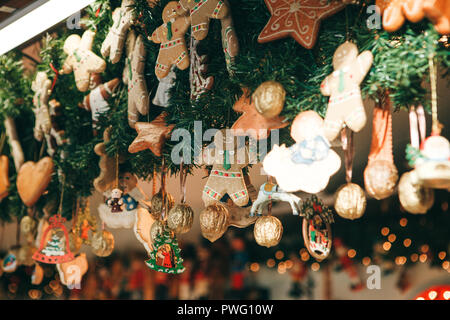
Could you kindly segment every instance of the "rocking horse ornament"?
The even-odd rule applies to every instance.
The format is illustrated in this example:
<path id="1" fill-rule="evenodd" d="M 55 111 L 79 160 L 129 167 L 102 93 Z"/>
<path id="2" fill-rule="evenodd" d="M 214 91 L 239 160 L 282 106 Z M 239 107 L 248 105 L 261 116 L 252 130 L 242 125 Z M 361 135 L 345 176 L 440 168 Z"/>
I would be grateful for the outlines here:
<path id="1" fill-rule="evenodd" d="M 257 216 L 261 216 L 263 208 L 266 205 L 271 201 L 284 201 L 289 203 L 292 209 L 293 215 L 299 215 L 300 210 L 302 202 L 300 198 L 290 193 L 283 191 L 278 185 L 268 182 L 261 185 L 257 200 L 253 204 L 250 213 L 250 217 L 252 217 L 256 214 Z"/>

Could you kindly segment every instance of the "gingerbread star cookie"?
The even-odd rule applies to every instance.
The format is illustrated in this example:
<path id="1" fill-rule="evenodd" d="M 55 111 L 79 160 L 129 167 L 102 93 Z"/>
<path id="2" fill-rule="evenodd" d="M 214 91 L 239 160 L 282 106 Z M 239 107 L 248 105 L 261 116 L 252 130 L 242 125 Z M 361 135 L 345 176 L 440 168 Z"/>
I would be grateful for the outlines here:
<path id="1" fill-rule="evenodd" d="M 290 36 L 294 38 L 299 44 L 308 49 L 313 48 L 317 39 L 320 24 L 322 20 L 331 16 L 344 8 L 347 5 L 341 1 L 335 0 L 326 1 L 320 0 L 265 0 L 266 5 L 271 14 L 271 18 L 258 37 L 258 42 L 264 43 L 276 40 Z"/>
<path id="2" fill-rule="evenodd" d="M 157 156 L 160 157 L 162 154 L 162 149 L 166 140 L 170 135 L 170 133 L 174 127 L 174 125 L 166 125 L 165 118 L 167 117 L 167 113 L 163 112 L 151 122 L 136 122 L 135 128 L 138 134 L 136 138 L 129 147 L 128 151 L 131 153 L 136 153 L 144 150 L 149 149 Z"/>

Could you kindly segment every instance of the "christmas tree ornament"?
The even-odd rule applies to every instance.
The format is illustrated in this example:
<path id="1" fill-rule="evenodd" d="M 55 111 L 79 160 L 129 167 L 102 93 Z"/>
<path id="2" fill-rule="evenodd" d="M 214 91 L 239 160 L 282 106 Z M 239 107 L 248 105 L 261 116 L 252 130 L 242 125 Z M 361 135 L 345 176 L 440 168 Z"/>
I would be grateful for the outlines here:
<path id="1" fill-rule="evenodd" d="M 180 254 L 181 250 L 178 245 L 177 239 L 173 232 L 169 231 L 164 231 L 163 234 L 157 236 L 155 240 L 154 247 L 155 248 L 150 255 L 150 259 L 146 261 L 147 266 L 153 270 L 160 272 L 171 274 L 179 274 L 185 271 L 185 267 L 183 265 L 183 260 Z"/>
<path id="2" fill-rule="evenodd" d="M 34 93 L 33 100 L 35 118 L 34 135 L 36 140 L 41 141 L 44 139 L 45 135 L 50 133 L 51 127 L 51 122 L 48 101 L 51 93 L 51 89 L 52 83 L 45 72 L 38 72 L 32 84 L 31 88 Z"/>
<path id="3" fill-rule="evenodd" d="M 426 16 L 434 25 L 436 31 L 443 35 L 450 35 L 450 0 L 424 0 L 423 3 L 423 10 Z M 420 0 L 416 0 L 417 3 Z"/>
<path id="4" fill-rule="evenodd" d="M 153 225 L 159 221 L 155 220 L 151 214 L 147 210 L 143 208 L 138 208 L 135 225 L 134 226 L 134 231 L 135 235 L 138 240 L 144 247 L 149 255 L 153 249 L 153 242 L 156 237 L 152 237 L 151 231 L 153 230 Z"/>
<path id="5" fill-rule="evenodd" d="M 134 31 L 130 31 L 127 38 L 126 47 L 127 48 L 126 52 L 127 56 L 122 78 L 123 83 L 128 86 L 128 123 L 133 129 L 139 118 L 139 114 L 143 115 L 147 115 L 149 111 L 149 96 L 144 75 L 146 52 L 143 36 L 139 35 L 137 37 Z"/>
<path id="6" fill-rule="evenodd" d="M 15 271 L 19 265 L 18 260 L 17 262 L 16 250 L 9 250 L 9 251 L 5 257 L 3 258 L 1 266 L 2 270 L 7 273 L 11 273 Z"/>
<path id="7" fill-rule="evenodd" d="M 67 286 L 70 289 L 77 288 L 81 288 L 81 282 L 83 275 L 87 272 L 88 268 L 88 263 L 85 252 L 80 254 L 71 261 L 59 264 L 57 264 L 57 269 L 59 274 L 59 278 L 62 284 Z"/>
<path id="8" fill-rule="evenodd" d="M 380 13 L 383 17 L 383 27 L 386 31 L 390 32 L 394 32 L 400 29 L 403 25 L 407 18 L 410 22 L 416 23 L 423 19 L 425 15 L 424 10 L 424 3 L 429 0 L 376 0 L 376 4 L 380 10 Z"/>
<path id="9" fill-rule="evenodd" d="M 398 190 L 398 194 L 400 202 L 403 208 L 408 212 L 414 214 L 425 214 L 433 206 L 434 202 L 434 189 L 424 187 L 418 180 L 417 174 L 414 170 L 403 174 L 399 181 Z"/>
<path id="10" fill-rule="evenodd" d="M 199 52 L 199 48 L 198 48 L 200 41 L 195 39 L 196 38 L 192 37 L 190 39 L 190 71 L 189 76 L 191 92 L 190 100 L 197 100 L 201 95 L 210 90 L 211 90 L 214 84 L 214 76 L 207 76 L 208 68 L 207 62 L 209 61 L 207 54 L 201 55 Z"/>
<path id="11" fill-rule="evenodd" d="M 0 158 L 0 201 L 7 197 L 9 193 L 10 182 L 9 177 L 9 158 L 5 155 L 1 155 Z"/>
<path id="12" fill-rule="evenodd" d="M 42 267 L 41 267 L 39 263 L 36 263 L 34 267 L 33 272 L 31 278 L 31 283 L 34 285 L 39 285 L 41 284 L 44 277 L 44 271 Z"/>
<path id="13" fill-rule="evenodd" d="M 340 267 L 347 273 L 350 279 L 351 285 L 351 291 L 357 291 L 363 289 L 363 285 L 361 277 L 355 264 L 352 260 L 348 255 L 349 250 L 342 242 L 341 238 L 335 238 L 334 241 L 334 247 L 339 260 Z"/>
<path id="14" fill-rule="evenodd" d="M 68 56 L 60 72 L 62 74 L 68 74 L 73 72 L 74 74 L 76 85 L 80 92 L 85 92 L 89 89 L 91 74 L 104 72 L 106 68 L 106 64 L 104 60 L 92 52 L 92 47 L 95 35 L 95 32 L 86 29 L 81 38 L 79 35 L 75 34 L 70 35 L 64 42 L 64 51 Z"/>
<path id="15" fill-rule="evenodd" d="M 364 214 L 366 207 L 366 199 L 364 191 L 358 184 L 351 183 L 354 154 L 353 133 L 350 129 L 343 129 L 342 132 L 341 139 L 344 151 L 346 174 L 346 184 L 340 187 L 336 193 L 335 208 L 336 212 L 343 218 L 352 220 L 360 218 Z"/>
<path id="16" fill-rule="evenodd" d="M 267 247 L 268 248 L 278 245 L 281 240 L 283 232 L 283 227 L 281 221 L 277 218 L 273 216 L 269 215 L 270 216 L 263 216 L 259 218 L 255 223 L 254 228 L 254 237 L 258 245 Z"/>
<path id="17" fill-rule="evenodd" d="M 92 236 L 97 230 L 97 221 L 95 217 L 91 215 L 90 210 L 89 204 L 89 200 L 85 199 L 78 199 L 76 213 L 74 217 L 75 223 L 73 229 L 72 228 L 74 239 L 76 243 L 81 242 L 81 244 L 85 244 L 90 245 Z M 78 244 L 75 244 L 75 248 L 79 247 Z M 80 250 L 75 250 L 73 251 L 77 252 Z M 70 234 L 69 239 L 70 241 Z"/>
<path id="18" fill-rule="evenodd" d="M 101 230 L 93 235 L 91 242 L 92 252 L 96 255 L 100 257 L 106 257 L 110 255 L 114 249 L 114 243 L 115 243 L 113 234 L 106 230 Z"/>
<path id="19" fill-rule="evenodd" d="M 285 90 L 281 84 L 275 81 L 266 81 L 261 84 L 255 91 L 252 96 L 254 103 L 256 111 L 263 116 L 268 119 L 276 117 L 280 114 L 284 106 L 286 93 Z"/>
<path id="20" fill-rule="evenodd" d="M 92 121 L 92 125 L 94 130 L 95 135 L 98 129 L 98 124 L 97 124 L 101 115 L 104 114 L 110 110 L 110 106 L 109 101 L 111 97 L 116 91 L 119 85 L 120 81 L 117 77 L 105 83 L 103 83 L 94 88 L 88 95 L 84 97 L 83 102 L 79 104 L 79 107 L 91 112 Z"/>
<path id="21" fill-rule="evenodd" d="M 24 162 L 24 155 L 19 139 L 15 122 L 13 118 L 9 117 L 5 117 L 4 121 L 4 125 L 6 133 L 10 147 L 10 152 L 13 158 L 16 171 L 17 173 Z"/>
<path id="22" fill-rule="evenodd" d="M 291 136 L 297 143 L 288 148 L 284 145 L 274 145 L 273 149 L 268 153 L 263 162 L 263 166 L 266 173 L 271 176 L 275 177 L 280 188 L 286 192 L 295 192 L 300 190 L 310 193 L 317 193 L 325 189 L 328 184 L 330 177 L 338 171 L 341 165 L 341 161 L 336 152 L 332 150 L 329 142 L 324 136 L 324 128 L 323 119 L 314 111 L 306 111 L 300 113 L 293 121 L 291 129 Z"/>
<path id="23" fill-rule="evenodd" d="M 333 15 L 343 9 L 346 5 L 342 1 L 334 0 L 329 1 L 315 0 L 292 0 L 288 1 L 274 0 L 265 0 L 266 5 L 271 15 L 270 19 L 258 37 L 258 42 L 264 43 L 284 38 L 290 36 L 296 40 L 299 44 L 308 49 L 312 49 L 316 43 L 321 21 Z"/>
<path id="24" fill-rule="evenodd" d="M 113 11 L 112 16 L 113 23 L 109 29 L 108 33 L 105 39 L 102 44 L 101 49 L 101 53 L 104 58 L 109 58 L 112 64 L 118 63 L 122 55 L 126 35 L 129 29 L 133 23 L 134 17 L 134 0 L 122 0 L 121 6 Z"/>
<path id="25" fill-rule="evenodd" d="M 373 60 L 373 54 L 369 51 L 364 51 L 360 55 L 357 46 L 353 43 L 346 41 L 335 51 L 333 58 L 333 64 L 334 72 L 323 80 L 320 88 L 322 95 L 330 97 L 326 114 L 324 128 L 324 132 L 325 136 L 330 142 L 336 139 L 344 125 L 348 127 L 355 132 L 359 132 L 365 126 L 367 119 L 361 94 L 360 85 L 371 68 Z"/>
<path id="26" fill-rule="evenodd" d="M 39 248 L 33 255 L 33 259 L 39 262 L 50 264 L 58 264 L 70 261 L 74 259 L 74 256 L 69 247 L 69 241 L 67 229 L 64 225 L 66 219 L 57 214 L 49 218 L 50 225 L 44 230 Z M 45 242 L 47 234 L 51 234 L 50 240 Z"/>
<path id="27" fill-rule="evenodd" d="M 284 118 L 277 116 L 270 118 L 265 117 L 258 112 L 255 106 L 255 99 L 251 100 L 248 88 L 243 88 L 243 94 L 236 102 L 233 107 L 233 110 L 242 114 L 240 118 L 235 122 L 231 128 L 234 132 L 235 135 L 248 135 L 257 140 L 263 139 L 267 139 L 271 130 L 283 128 L 288 125 Z"/>
<path id="28" fill-rule="evenodd" d="M 36 163 L 29 161 L 22 165 L 18 174 L 16 183 L 18 192 L 21 199 L 27 207 L 32 207 L 36 203 L 47 188 L 51 180 L 54 168 L 53 160 L 49 157 L 45 157 Z"/>
<path id="29" fill-rule="evenodd" d="M 398 178 L 398 172 L 394 162 L 392 148 L 392 126 L 391 103 L 387 92 L 381 98 L 380 105 L 374 108 L 371 151 L 369 155 L 369 159 L 368 164 L 364 172 L 365 189 L 370 196 L 378 200 L 385 199 L 394 193 Z"/>
<path id="30" fill-rule="evenodd" d="M 212 242 L 216 241 L 218 239 L 225 233 L 228 228 L 230 219 L 230 215 L 226 207 L 219 203 L 213 203 L 205 208 L 200 215 L 200 224 L 202 235 L 207 239 Z"/>
<path id="31" fill-rule="evenodd" d="M 185 36 L 190 24 L 190 18 L 183 16 L 178 16 L 176 10 L 178 6 L 178 2 L 174 1 L 169 1 L 163 10 L 162 15 L 163 24 L 154 31 L 150 39 L 155 43 L 160 43 L 160 49 L 155 68 L 155 73 L 158 79 L 162 79 L 168 75 L 173 64 L 176 65 L 180 70 L 184 70 L 188 68 L 190 64 L 190 60 L 188 54 L 185 40 Z"/>
<path id="32" fill-rule="evenodd" d="M 308 251 L 316 260 L 321 261 L 327 258 L 331 251 L 332 239 L 331 228 L 330 224 L 334 222 L 333 214 L 329 208 L 322 203 L 324 202 L 314 195 L 310 198 L 303 202 L 302 214 L 304 217 L 302 226 L 302 230 L 305 246 Z"/>
<path id="33" fill-rule="evenodd" d="M 165 112 L 163 112 L 158 116 L 151 122 L 140 122 L 136 123 L 135 128 L 138 134 L 138 135 L 129 147 L 128 150 L 131 153 L 136 153 L 148 149 L 150 149 L 155 156 L 161 157 L 163 148 L 166 140 L 170 137 L 170 134 L 174 127 L 173 123 L 172 125 L 167 125 L 165 118 L 169 115 Z"/>
<path id="34" fill-rule="evenodd" d="M 203 151 L 202 160 L 204 165 L 212 165 L 212 169 L 209 176 L 203 191 L 202 200 L 206 206 L 218 202 L 226 193 L 235 204 L 242 207 L 248 204 L 249 198 L 242 170 L 249 162 L 248 146 L 239 146 L 239 139 L 228 130 L 223 129 L 217 132 L 214 138 L 214 147 L 208 148 Z"/>
<path id="35" fill-rule="evenodd" d="M 292 210 L 293 215 L 299 215 L 299 211 L 301 207 L 301 199 L 293 194 L 286 192 L 279 188 L 279 186 L 271 182 L 267 182 L 262 185 L 261 186 L 258 194 L 258 198 L 253 202 L 252 207 L 250 211 L 250 216 L 252 217 L 256 215 L 258 216 L 262 216 L 263 207 L 273 201 L 282 201 L 289 202 Z"/>

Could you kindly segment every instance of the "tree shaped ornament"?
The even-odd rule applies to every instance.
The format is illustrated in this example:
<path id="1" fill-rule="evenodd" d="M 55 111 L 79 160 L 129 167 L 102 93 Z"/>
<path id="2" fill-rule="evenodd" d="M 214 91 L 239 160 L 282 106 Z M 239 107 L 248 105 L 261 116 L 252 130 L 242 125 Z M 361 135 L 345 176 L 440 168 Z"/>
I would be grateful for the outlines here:
<path id="1" fill-rule="evenodd" d="M 64 64 L 60 73 L 65 74 L 74 73 L 76 85 L 80 92 L 86 92 L 89 88 L 92 73 L 101 73 L 105 71 L 106 67 L 106 62 L 92 52 L 92 47 L 95 35 L 95 32 L 88 30 L 83 33 L 82 37 L 75 34 L 69 36 L 64 43 L 64 51 L 68 56 Z"/>
<path id="2" fill-rule="evenodd" d="M 181 250 L 178 245 L 177 239 L 173 232 L 165 229 L 163 233 L 157 236 L 155 240 L 154 247 L 155 248 L 150 255 L 150 259 L 146 261 L 147 266 L 151 269 L 160 272 L 171 274 L 179 274 L 184 272 L 185 268 L 183 265 L 183 260 L 180 254 Z"/>
<path id="3" fill-rule="evenodd" d="M 113 23 L 101 47 L 101 53 L 104 58 L 110 57 L 110 62 L 114 64 L 120 61 L 122 54 L 124 45 L 127 33 L 130 27 L 133 23 L 134 15 L 134 0 L 122 0 L 121 7 L 115 9 L 112 15 Z"/>
<path id="4" fill-rule="evenodd" d="M 50 224 L 49 225 L 44 232 L 41 241 L 40 246 L 37 252 L 33 255 L 33 259 L 39 262 L 50 264 L 59 264 L 71 261 L 75 258 L 69 247 L 69 238 L 67 230 L 63 223 L 67 220 L 58 214 L 53 216 L 49 220 Z M 51 238 L 47 243 L 45 240 L 48 233 L 51 233 Z"/>
<path id="5" fill-rule="evenodd" d="M 155 67 L 155 73 L 158 79 L 162 79 L 168 75 L 172 66 L 175 65 L 181 70 L 188 68 L 190 63 L 184 36 L 188 29 L 190 22 L 188 17 L 181 16 L 177 16 L 176 9 L 179 4 L 175 1 L 170 1 L 164 8 L 162 15 L 162 17 L 164 24 L 157 28 L 152 34 L 151 39 L 154 43 L 161 43 L 159 53 Z"/>
<path id="6" fill-rule="evenodd" d="M 346 5 L 342 1 L 334 0 L 327 1 L 319 0 L 265 0 L 266 5 L 271 15 L 270 19 L 258 37 L 258 42 L 263 43 L 276 40 L 290 36 L 294 38 L 299 44 L 308 49 L 312 49 L 316 43 L 321 21 L 333 15 L 343 9 Z"/>
<path id="7" fill-rule="evenodd" d="M 330 142 L 336 139 L 342 129 L 345 125 L 355 132 L 359 132 L 365 125 L 367 119 L 361 94 L 360 85 L 371 68 L 373 60 L 373 54 L 369 51 L 365 51 L 358 55 L 358 49 L 356 45 L 347 41 L 338 47 L 333 57 L 333 66 L 335 71 L 324 80 L 321 85 L 321 93 L 325 96 L 330 96 L 325 121 L 324 135 Z"/>
<path id="8" fill-rule="evenodd" d="M 149 96 L 144 75 L 146 52 L 143 36 L 139 35 L 137 37 L 134 31 L 129 31 L 126 44 L 127 51 L 126 49 L 127 56 L 123 76 L 123 83 L 128 86 L 128 122 L 133 129 L 139 118 L 139 114 L 146 115 L 149 111 Z"/>

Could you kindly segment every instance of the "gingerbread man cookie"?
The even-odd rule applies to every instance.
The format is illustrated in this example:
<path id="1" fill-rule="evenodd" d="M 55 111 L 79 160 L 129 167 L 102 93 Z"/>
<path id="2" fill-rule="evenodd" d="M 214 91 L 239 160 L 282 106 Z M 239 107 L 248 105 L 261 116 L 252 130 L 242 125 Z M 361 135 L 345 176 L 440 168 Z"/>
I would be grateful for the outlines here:
<path id="1" fill-rule="evenodd" d="M 35 108 L 33 110 L 35 114 L 35 119 L 34 136 L 37 141 L 42 141 L 46 134 L 50 133 L 51 127 L 51 122 L 48 103 L 48 100 L 51 93 L 51 88 L 52 82 L 48 78 L 45 72 L 38 72 L 35 79 L 32 83 L 32 91 L 34 91 L 33 104 Z"/>
<path id="2" fill-rule="evenodd" d="M 76 85 L 80 92 L 86 92 L 89 88 L 92 73 L 102 73 L 106 68 L 106 62 L 91 51 L 95 34 L 92 30 L 86 30 L 82 37 L 75 34 L 69 36 L 64 43 L 64 52 L 69 56 L 64 63 L 61 73 L 68 74 L 73 71 L 74 73 Z"/>
<path id="3" fill-rule="evenodd" d="M 123 74 L 123 80 L 124 84 L 128 85 L 128 120 L 129 124 L 133 129 L 139 117 L 138 113 L 145 115 L 149 112 L 149 96 L 144 75 L 146 51 L 143 38 L 140 34 L 137 38 L 134 30 L 128 33 L 127 44 L 127 57 L 125 67 Z"/>
<path id="4" fill-rule="evenodd" d="M 365 51 L 359 55 L 357 46 L 349 42 L 344 42 L 336 51 L 333 58 L 333 66 L 335 71 L 324 80 L 321 85 L 321 91 L 324 96 L 330 96 L 324 127 L 324 135 L 329 141 L 333 141 L 338 135 L 342 128 L 346 125 L 355 132 L 359 132 L 365 125 L 367 120 L 361 95 L 360 86 L 361 83 L 370 69 L 373 61 L 373 54 L 369 51 Z"/>
<path id="5" fill-rule="evenodd" d="M 165 7 L 162 14 L 163 24 L 154 31 L 151 37 L 151 40 L 156 43 L 161 43 L 160 49 L 155 68 L 155 73 L 159 80 L 168 75 L 173 64 L 176 65 L 179 69 L 183 70 L 190 66 L 189 57 L 184 36 L 188 29 L 190 22 L 188 17 L 181 16 L 177 16 L 176 9 L 179 4 L 175 1 L 170 1 Z"/>
<path id="6" fill-rule="evenodd" d="M 113 64 L 117 63 L 121 58 L 125 41 L 126 34 L 132 23 L 134 16 L 134 11 L 132 7 L 134 4 L 134 0 L 123 0 L 120 8 L 118 8 L 114 11 L 112 16 L 113 20 L 113 24 L 110 28 L 108 33 L 103 43 L 102 42 L 101 53 L 104 58 L 109 57 Z"/>
<path id="7" fill-rule="evenodd" d="M 202 199 L 204 202 L 205 206 L 219 202 L 226 193 L 235 204 L 241 207 L 247 205 L 249 201 L 249 197 L 242 169 L 248 164 L 249 160 L 248 150 L 246 146 L 239 147 L 237 137 L 233 136 L 229 130 L 222 130 L 217 132 L 214 138 L 214 148 L 207 148 L 203 154 L 203 162 L 204 164 L 213 166 L 209 177 L 203 191 Z"/>

